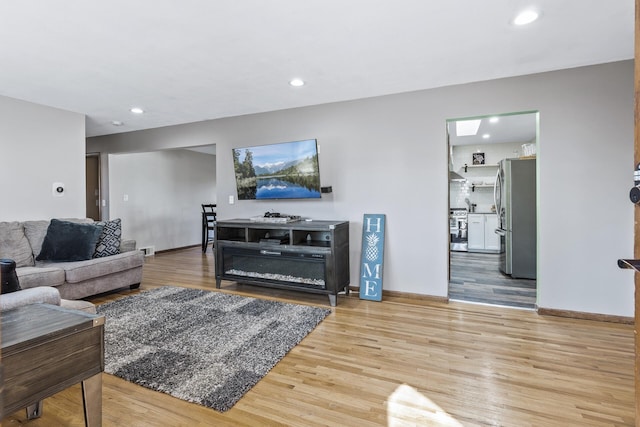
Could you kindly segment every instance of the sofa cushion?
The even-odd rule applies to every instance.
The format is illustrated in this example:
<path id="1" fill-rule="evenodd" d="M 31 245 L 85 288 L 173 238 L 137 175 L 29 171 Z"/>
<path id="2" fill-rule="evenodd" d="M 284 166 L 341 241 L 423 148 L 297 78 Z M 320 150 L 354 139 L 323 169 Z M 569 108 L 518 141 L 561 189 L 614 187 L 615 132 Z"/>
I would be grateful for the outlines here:
<path id="1" fill-rule="evenodd" d="M 50 220 L 39 220 L 37 221 L 26 221 L 23 223 L 26 237 L 27 237 L 31 246 L 34 260 L 41 251 L 42 244 L 46 235 Z"/>
<path id="2" fill-rule="evenodd" d="M 56 305 L 61 305 L 61 299 L 58 290 L 54 288 L 46 286 L 39 286 L 41 287 L 27 289 L 12 293 L 7 295 L 3 295 L 0 299 L 0 311 L 4 311 L 32 304 L 41 303 Z"/>
<path id="3" fill-rule="evenodd" d="M 121 242 L 119 250 L 120 253 L 125 252 L 132 251 L 136 250 L 136 240 L 132 239 L 122 239 Z"/>
<path id="4" fill-rule="evenodd" d="M 96 308 L 94 304 L 90 302 L 82 300 L 75 300 L 61 299 L 60 304 L 61 307 L 67 309 L 83 311 L 87 313 L 96 314 Z"/>
<path id="5" fill-rule="evenodd" d="M 49 267 L 54 266 L 64 270 L 66 282 L 71 283 L 76 283 L 139 267 L 143 265 L 144 261 L 144 256 L 142 252 L 138 251 L 132 251 L 106 257 L 96 258 L 84 261 L 70 262 L 58 262 L 54 263 L 48 262 L 36 262 L 37 266 Z"/>
<path id="6" fill-rule="evenodd" d="M 95 223 L 100 224 L 104 227 L 96 245 L 95 251 L 93 255 L 93 258 L 103 257 L 113 255 L 120 253 L 121 235 L 121 220 L 120 218 L 109 221 Z"/>
<path id="7" fill-rule="evenodd" d="M 24 289 L 32 288 L 40 286 L 59 286 L 65 282 L 65 272 L 63 269 L 56 267 L 24 267 L 16 269 L 21 288 Z"/>
<path id="8" fill-rule="evenodd" d="M 79 261 L 91 259 L 95 250 L 96 244 L 105 226 L 96 224 L 85 224 L 55 219 L 51 219 L 47 232 L 42 245 L 41 251 L 36 258 L 37 261 Z"/>
<path id="9" fill-rule="evenodd" d="M 34 261 L 31 246 L 25 234 L 23 223 L 15 222 L 0 222 L 0 258 L 11 259 L 15 261 L 17 267 L 34 266 Z"/>

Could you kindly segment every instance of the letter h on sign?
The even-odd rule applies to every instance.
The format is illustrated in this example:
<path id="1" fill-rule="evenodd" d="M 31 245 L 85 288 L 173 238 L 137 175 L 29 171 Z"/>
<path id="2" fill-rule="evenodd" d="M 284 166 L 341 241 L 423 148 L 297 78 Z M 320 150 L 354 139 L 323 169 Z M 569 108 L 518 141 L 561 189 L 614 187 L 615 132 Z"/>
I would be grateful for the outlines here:
<path id="1" fill-rule="evenodd" d="M 360 283 L 360 298 L 370 300 L 381 301 L 382 297 L 382 284 L 384 249 L 385 225 L 385 214 L 365 214 L 363 224 L 361 262 Z"/>

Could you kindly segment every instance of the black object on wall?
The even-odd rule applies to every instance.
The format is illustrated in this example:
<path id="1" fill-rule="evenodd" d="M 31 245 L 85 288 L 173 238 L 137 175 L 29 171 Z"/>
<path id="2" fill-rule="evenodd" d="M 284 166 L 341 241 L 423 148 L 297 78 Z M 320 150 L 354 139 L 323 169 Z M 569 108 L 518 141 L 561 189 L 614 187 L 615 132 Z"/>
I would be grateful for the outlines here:
<path id="1" fill-rule="evenodd" d="M 634 171 L 634 186 L 630 191 L 629 195 L 631 202 L 635 204 L 639 204 L 640 202 L 640 165 L 639 163 Z"/>
<path id="2" fill-rule="evenodd" d="M 321 193 L 332 193 L 332 187 L 330 186 L 323 186 L 325 187 L 321 187 Z"/>

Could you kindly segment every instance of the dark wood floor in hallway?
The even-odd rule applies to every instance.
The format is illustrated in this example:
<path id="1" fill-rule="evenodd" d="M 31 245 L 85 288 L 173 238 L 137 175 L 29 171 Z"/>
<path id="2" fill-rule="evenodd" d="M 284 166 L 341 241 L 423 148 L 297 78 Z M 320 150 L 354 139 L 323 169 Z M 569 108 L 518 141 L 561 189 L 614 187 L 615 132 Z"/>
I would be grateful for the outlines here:
<path id="1" fill-rule="evenodd" d="M 449 298 L 455 300 L 534 309 L 536 302 L 536 280 L 524 279 L 514 279 L 501 273 L 498 266 L 499 254 L 472 253 L 468 252 L 451 252 L 449 291 Z"/>

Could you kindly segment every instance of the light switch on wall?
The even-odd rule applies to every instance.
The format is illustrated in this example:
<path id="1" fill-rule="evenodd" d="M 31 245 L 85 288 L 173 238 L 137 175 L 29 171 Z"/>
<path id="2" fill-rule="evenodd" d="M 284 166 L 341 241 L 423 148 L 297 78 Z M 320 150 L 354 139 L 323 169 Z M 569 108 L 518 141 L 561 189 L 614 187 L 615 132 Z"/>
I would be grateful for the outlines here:
<path id="1" fill-rule="evenodd" d="M 229 204 L 234 204 L 234 197 L 233 195 L 229 195 L 228 200 Z"/>
<path id="2" fill-rule="evenodd" d="M 126 202 L 130 199 L 129 198 L 128 194 L 124 194 L 123 197 L 123 201 Z"/>

